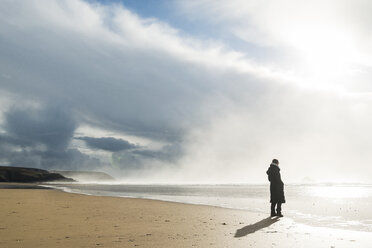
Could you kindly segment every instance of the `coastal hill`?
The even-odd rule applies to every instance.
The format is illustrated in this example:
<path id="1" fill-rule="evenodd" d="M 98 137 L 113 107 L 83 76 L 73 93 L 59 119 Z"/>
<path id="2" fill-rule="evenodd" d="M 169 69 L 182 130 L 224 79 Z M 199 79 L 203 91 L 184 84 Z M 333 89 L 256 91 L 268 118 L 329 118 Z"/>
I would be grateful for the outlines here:
<path id="1" fill-rule="evenodd" d="M 89 171 L 64 171 L 54 170 L 50 172 L 52 172 L 60 174 L 64 176 L 64 177 L 68 177 L 73 179 L 79 182 L 104 182 L 115 181 L 115 178 L 103 172 Z"/>
<path id="2" fill-rule="evenodd" d="M 19 182 L 23 183 L 44 182 L 60 181 L 69 182 L 73 182 L 74 180 L 66 177 L 58 173 L 50 172 L 46 170 L 39 169 L 33 168 L 18 167 L 6 166 L 0 166 L 0 182 Z"/>

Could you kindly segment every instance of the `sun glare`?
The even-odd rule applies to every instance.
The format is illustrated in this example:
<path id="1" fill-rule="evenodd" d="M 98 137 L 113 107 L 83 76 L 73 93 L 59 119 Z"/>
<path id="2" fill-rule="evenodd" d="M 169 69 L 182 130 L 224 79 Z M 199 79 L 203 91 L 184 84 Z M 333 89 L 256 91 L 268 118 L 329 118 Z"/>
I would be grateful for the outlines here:
<path id="1" fill-rule="evenodd" d="M 310 190 L 312 195 L 319 197 L 326 198 L 363 198 L 367 197 L 371 195 L 371 189 L 363 187 L 353 186 L 317 186 Z"/>
<path id="2" fill-rule="evenodd" d="M 350 30 L 338 26 L 325 23 L 308 23 L 308 25 L 295 28 L 296 32 L 289 38 L 291 43 L 298 51 L 302 59 L 302 63 L 300 63 L 298 70 L 307 80 L 313 87 L 318 88 L 334 90 L 342 90 L 345 82 L 345 78 L 353 72 L 352 65 L 358 62 L 358 51 L 356 48 L 356 43 Z"/>

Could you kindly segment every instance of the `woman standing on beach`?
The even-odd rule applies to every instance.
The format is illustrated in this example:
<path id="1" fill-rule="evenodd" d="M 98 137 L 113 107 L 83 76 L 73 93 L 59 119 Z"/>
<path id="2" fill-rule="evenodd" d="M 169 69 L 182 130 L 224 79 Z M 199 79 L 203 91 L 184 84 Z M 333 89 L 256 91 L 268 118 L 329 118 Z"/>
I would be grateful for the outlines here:
<path id="1" fill-rule="evenodd" d="M 279 162 L 277 159 L 273 159 L 272 163 L 271 163 L 269 168 L 267 171 L 268 179 L 270 182 L 270 191 L 271 213 L 271 217 L 276 216 L 283 217 L 282 213 L 281 212 L 281 203 L 285 203 L 284 188 L 284 184 L 281 179 L 280 173 Z M 275 210 L 275 205 L 276 207 L 276 213 Z"/>

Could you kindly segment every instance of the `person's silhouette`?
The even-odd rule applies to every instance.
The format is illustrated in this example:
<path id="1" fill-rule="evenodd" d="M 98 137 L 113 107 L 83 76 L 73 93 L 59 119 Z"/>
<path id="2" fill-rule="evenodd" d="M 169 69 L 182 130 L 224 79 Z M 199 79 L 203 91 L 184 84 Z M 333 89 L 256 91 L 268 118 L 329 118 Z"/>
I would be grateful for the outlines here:
<path id="1" fill-rule="evenodd" d="M 283 217 L 281 210 L 281 203 L 285 203 L 284 188 L 284 184 L 281 179 L 279 164 L 279 162 L 277 159 L 273 159 L 268 170 L 267 171 L 268 179 L 270 182 L 270 191 L 271 213 L 271 217 L 276 216 Z M 276 207 L 276 213 L 275 210 L 275 205 Z"/>

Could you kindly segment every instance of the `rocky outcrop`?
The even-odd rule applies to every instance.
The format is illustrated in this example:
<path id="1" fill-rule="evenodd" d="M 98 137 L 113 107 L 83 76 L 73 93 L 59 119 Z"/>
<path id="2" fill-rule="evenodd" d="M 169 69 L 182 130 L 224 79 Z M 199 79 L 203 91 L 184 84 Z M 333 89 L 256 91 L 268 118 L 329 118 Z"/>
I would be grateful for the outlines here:
<path id="1" fill-rule="evenodd" d="M 0 182 L 20 182 L 24 183 L 41 182 L 63 181 L 68 182 L 73 182 L 74 180 L 66 177 L 58 173 L 50 172 L 45 170 L 33 168 L 16 167 L 8 166 L 0 166 Z"/>

